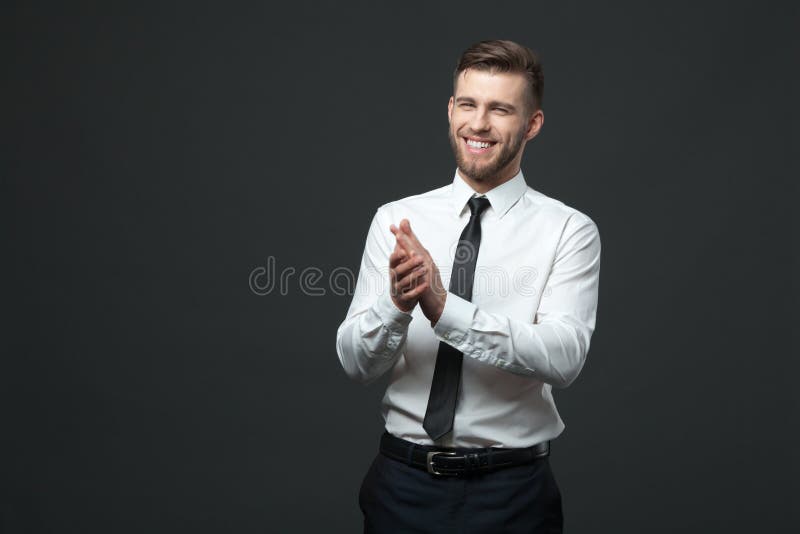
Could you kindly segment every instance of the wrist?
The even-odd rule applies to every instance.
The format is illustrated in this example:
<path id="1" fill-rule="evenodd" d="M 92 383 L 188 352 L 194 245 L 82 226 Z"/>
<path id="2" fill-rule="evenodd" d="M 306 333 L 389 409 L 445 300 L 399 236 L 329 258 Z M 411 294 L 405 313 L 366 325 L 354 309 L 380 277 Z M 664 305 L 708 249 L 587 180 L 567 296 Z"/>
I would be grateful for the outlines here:
<path id="1" fill-rule="evenodd" d="M 416 305 L 413 305 L 409 307 L 407 307 L 401 304 L 396 300 L 392 298 L 392 302 L 395 308 L 401 312 L 406 313 L 406 314 L 411 313 L 411 312 L 415 306 Z"/>
<path id="2" fill-rule="evenodd" d="M 431 327 L 434 327 L 438 322 L 444 310 L 445 305 L 447 296 L 447 293 L 445 292 L 441 299 L 437 300 L 437 305 L 433 314 L 431 318 Z"/>

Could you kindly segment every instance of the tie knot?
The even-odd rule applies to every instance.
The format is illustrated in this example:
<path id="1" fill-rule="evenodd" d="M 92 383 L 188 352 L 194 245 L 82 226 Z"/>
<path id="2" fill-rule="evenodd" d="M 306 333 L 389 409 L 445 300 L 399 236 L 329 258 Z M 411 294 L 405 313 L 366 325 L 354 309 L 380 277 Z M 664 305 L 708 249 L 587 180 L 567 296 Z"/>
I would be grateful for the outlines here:
<path id="1" fill-rule="evenodd" d="M 481 213 L 490 206 L 490 202 L 488 198 L 484 197 L 474 197 L 469 199 L 468 204 L 471 211 L 472 217 L 480 217 Z"/>

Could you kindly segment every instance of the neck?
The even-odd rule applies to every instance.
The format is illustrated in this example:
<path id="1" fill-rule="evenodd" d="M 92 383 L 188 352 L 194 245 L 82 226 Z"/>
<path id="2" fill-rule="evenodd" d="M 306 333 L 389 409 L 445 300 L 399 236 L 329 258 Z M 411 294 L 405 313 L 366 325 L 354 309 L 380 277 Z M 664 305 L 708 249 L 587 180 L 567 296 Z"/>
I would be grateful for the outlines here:
<path id="1" fill-rule="evenodd" d="M 488 180 L 476 180 L 470 177 L 459 168 L 457 171 L 460 177 L 476 192 L 480 194 L 484 194 L 510 180 L 517 175 L 520 169 L 516 166 L 516 170 L 498 175 L 498 177 L 490 181 Z"/>

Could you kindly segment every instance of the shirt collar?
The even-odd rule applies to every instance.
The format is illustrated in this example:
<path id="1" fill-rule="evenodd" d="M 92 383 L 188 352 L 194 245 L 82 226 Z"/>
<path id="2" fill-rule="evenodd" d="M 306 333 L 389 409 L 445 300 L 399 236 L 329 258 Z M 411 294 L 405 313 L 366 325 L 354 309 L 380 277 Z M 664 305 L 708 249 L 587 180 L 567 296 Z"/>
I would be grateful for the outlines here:
<path id="1" fill-rule="evenodd" d="M 502 218 L 505 214 L 525 192 L 527 185 L 521 170 L 513 177 L 513 178 L 494 188 L 485 193 L 490 202 L 492 210 L 497 214 L 498 218 Z M 456 171 L 452 186 L 452 197 L 453 209 L 457 217 L 460 216 L 464 209 L 469 199 L 474 195 L 481 195 L 473 190 Z"/>

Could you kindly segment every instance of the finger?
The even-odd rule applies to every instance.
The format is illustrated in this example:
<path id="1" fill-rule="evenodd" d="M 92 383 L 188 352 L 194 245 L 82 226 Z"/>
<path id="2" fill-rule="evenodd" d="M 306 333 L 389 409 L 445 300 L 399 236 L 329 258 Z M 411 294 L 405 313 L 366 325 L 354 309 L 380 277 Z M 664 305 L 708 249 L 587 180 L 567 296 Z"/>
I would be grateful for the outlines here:
<path id="1" fill-rule="evenodd" d="M 408 276 L 421 271 L 428 271 L 428 266 L 424 262 L 420 263 L 415 263 L 413 260 L 404 270 L 395 269 L 395 273 L 397 276 L 397 281 L 402 280 Z"/>
<path id="2" fill-rule="evenodd" d="M 397 242 L 404 250 L 409 251 L 416 251 L 421 253 L 423 249 L 414 238 L 413 238 L 407 233 L 399 229 L 395 234 Z"/>
<path id="3" fill-rule="evenodd" d="M 415 245 L 422 246 L 416 235 L 411 228 L 410 222 L 407 218 L 400 221 L 400 230 L 408 236 Z"/>
<path id="4" fill-rule="evenodd" d="M 402 299 L 408 301 L 412 301 L 418 298 L 428 287 L 428 280 L 423 280 L 415 287 L 410 289 L 402 294 Z"/>
<path id="5" fill-rule="evenodd" d="M 405 243 L 401 242 L 401 237 L 405 233 L 397 226 L 391 223 L 390 230 L 396 239 L 396 244 L 406 251 L 410 250 L 408 246 Z M 406 222 L 408 221 L 404 219 Z"/>
<path id="6" fill-rule="evenodd" d="M 405 259 L 407 259 L 408 255 L 408 251 L 398 242 L 396 240 L 395 247 L 394 251 L 395 250 L 399 256 Z"/>
<path id="7" fill-rule="evenodd" d="M 395 235 L 398 241 L 408 250 L 417 250 L 422 254 L 426 252 L 426 250 L 411 228 L 410 223 L 407 219 L 402 219 L 398 231 Z"/>
<path id="8" fill-rule="evenodd" d="M 428 270 L 424 267 L 420 267 L 419 269 L 415 269 L 399 279 L 395 284 L 400 291 L 407 291 L 414 287 L 422 281 L 428 273 Z"/>
<path id="9" fill-rule="evenodd" d="M 409 255 L 416 250 L 413 246 L 410 246 L 410 242 L 404 242 L 399 239 L 398 238 L 397 245 L 405 256 L 411 256 Z M 399 235 L 403 235 L 402 233 Z M 408 239 L 407 238 L 402 239 Z"/>
<path id="10" fill-rule="evenodd" d="M 407 254 L 403 250 L 396 247 L 395 251 L 390 255 L 389 260 L 389 264 L 390 268 L 395 268 L 407 259 Z"/>
<path id="11" fill-rule="evenodd" d="M 417 245 L 421 246 L 421 244 L 417 238 L 415 234 L 411 228 L 410 223 L 408 219 L 402 219 L 398 226 L 392 225 L 391 224 L 390 229 L 395 236 L 395 237 L 399 239 L 399 234 L 401 233 L 406 235 L 411 238 L 411 242 Z"/>
<path id="12" fill-rule="evenodd" d="M 423 258 L 415 257 L 402 265 L 402 268 L 391 269 L 392 276 L 391 281 L 393 286 L 406 289 L 411 285 L 415 284 L 417 280 L 423 278 L 427 273 L 427 266 L 422 259 Z"/>
<path id="13" fill-rule="evenodd" d="M 407 260 L 409 256 L 409 252 L 399 242 L 395 242 L 395 247 L 393 253 L 400 261 L 397 263 L 401 263 L 406 260 Z"/>
<path id="14" fill-rule="evenodd" d="M 393 253 L 389 256 L 389 263 L 390 269 L 394 270 L 399 269 L 401 265 L 406 264 L 419 256 L 413 253 L 410 255 L 406 253 L 403 249 L 398 246 Z M 403 273 L 408 268 L 406 265 L 403 269 Z"/>
<path id="15" fill-rule="evenodd" d="M 395 270 L 400 277 L 404 276 L 407 273 L 416 268 L 424 263 L 424 258 L 420 256 L 413 251 L 407 259 L 396 266 Z"/>

